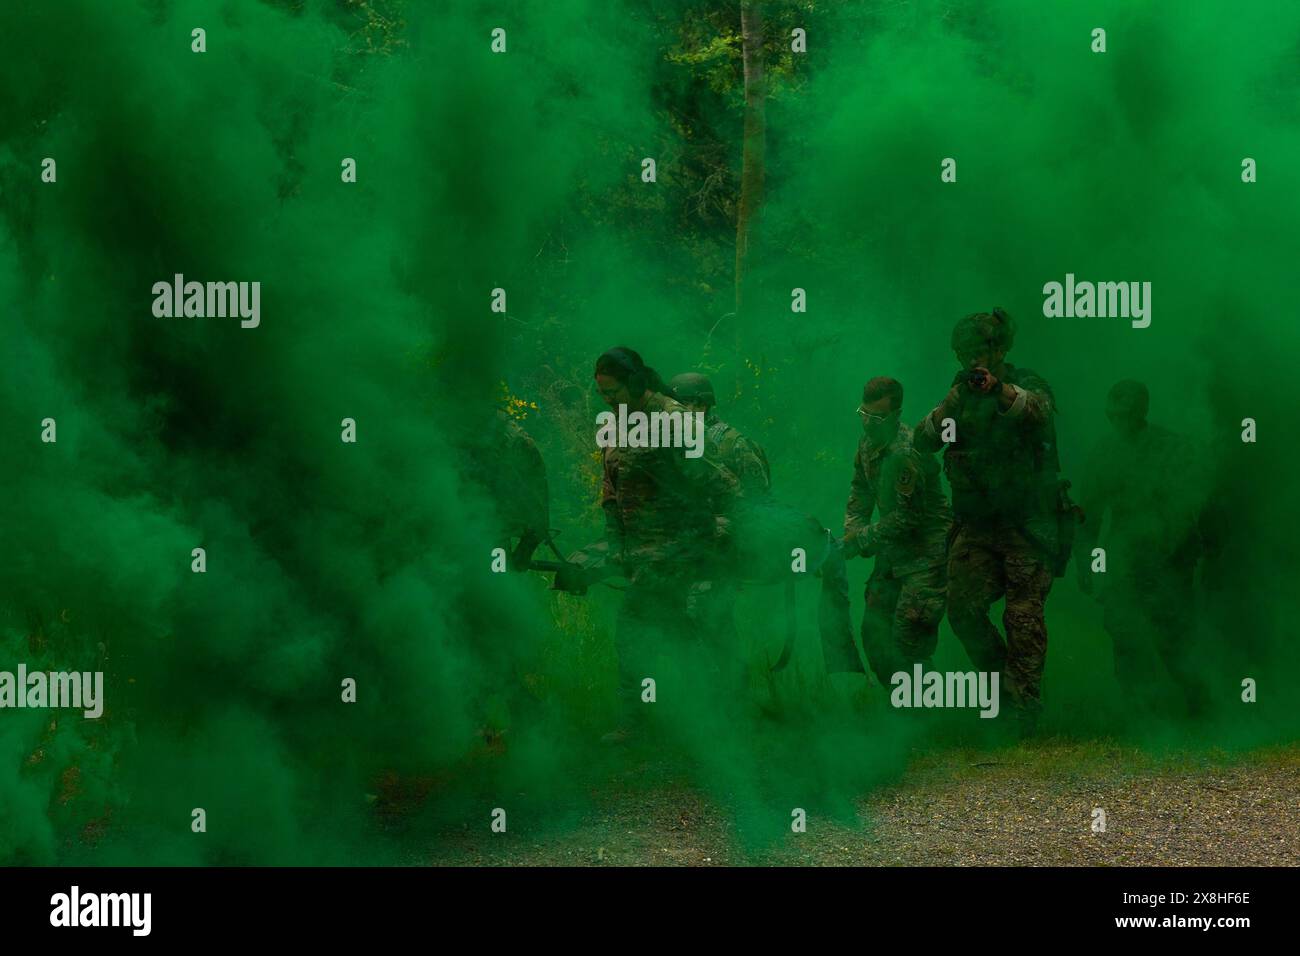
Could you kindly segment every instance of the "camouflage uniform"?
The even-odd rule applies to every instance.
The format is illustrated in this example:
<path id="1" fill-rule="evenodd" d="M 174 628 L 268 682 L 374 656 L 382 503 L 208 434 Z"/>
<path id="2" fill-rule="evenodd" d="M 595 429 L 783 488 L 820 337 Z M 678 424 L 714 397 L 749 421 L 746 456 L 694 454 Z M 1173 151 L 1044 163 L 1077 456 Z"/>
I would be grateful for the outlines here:
<path id="1" fill-rule="evenodd" d="M 865 591 L 866 605 L 861 628 L 864 651 L 875 675 L 887 687 L 892 674 L 917 662 L 927 662 L 935 650 L 939 625 L 945 608 L 947 540 L 953 519 L 940 485 L 938 467 L 932 456 L 914 449 L 911 429 L 900 422 L 895 436 L 888 446 L 874 447 L 865 435 L 860 439 L 844 522 L 846 540 L 857 553 L 877 558 Z M 879 512 L 878 520 L 871 522 L 873 512 Z"/>
<path id="2" fill-rule="evenodd" d="M 1082 483 L 1081 502 L 1087 520 L 1075 544 L 1079 575 L 1088 575 L 1104 610 L 1104 626 L 1112 638 L 1116 676 L 1127 697 L 1151 706 L 1158 696 L 1159 686 L 1152 679 L 1153 650 L 1183 691 L 1190 709 L 1201 708 L 1205 690 L 1190 664 L 1189 646 L 1194 629 L 1194 572 L 1202 550 L 1199 521 L 1206 495 L 1207 477 L 1191 441 L 1157 425 L 1146 425 L 1130 439 L 1109 435 L 1095 449 Z M 1106 549 L 1106 573 L 1093 574 L 1090 568 L 1104 515 L 1109 509 L 1111 520 Z"/>
<path id="3" fill-rule="evenodd" d="M 705 458 L 730 474 L 725 482 L 720 482 L 722 497 L 711 502 L 711 510 L 718 518 L 723 534 L 719 541 L 719 552 L 714 568 L 719 572 L 712 577 L 693 581 L 688 596 L 688 611 L 703 633 L 725 649 L 733 648 L 736 636 L 734 609 L 742 569 L 739 565 L 731 537 L 735 509 L 766 497 L 770 491 L 770 469 L 762 449 L 737 429 L 722 421 L 711 408 L 706 414 Z"/>
<path id="4" fill-rule="evenodd" d="M 968 395 L 953 416 L 956 423 L 955 440 L 944 449 L 944 468 L 951 489 L 955 526 L 948 559 L 948 615 L 950 624 L 977 670 L 999 673 L 1013 705 L 1030 718 L 1038 713 L 1047 639 L 1043 608 L 1054 578 L 1053 564 L 1057 543 L 1058 465 L 1054 424 L 1054 403 L 1048 383 L 1033 372 L 1005 364 L 999 380 L 1015 389 L 1016 400 L 1003 412 L 995 395 Z M 941 448 L 944 412 L 941 404 L 922 420 L 915 433 L 915 446 L 925 452 Z M 988 616 L 990 606 L 1005 595 L 1005 642 Z"/>
<path id="5" fill-rule="evenodd" d="M 770 469 L 765 455 L 761 448 L 737 429 L 720 419 L 711 408 L 705 417 L 706 435 L 706 456 L 726 468 L 736 479 L 735 494 L 744 497 L 751 497 L 767 494 L 771 489 Z"/>
<path id="6" fill-rule="evenodd" d="M 832 534 L 807 513 L 772 500 L 769 464 L 762 448 L 710 411 L 706 419 L 706 454 L 734 478 L 734 494 L 715 508 L 727 530 L 721 547 L 719 573 L 711 579 L 696 581 L 691 587 L 690 610 L 704 633 L 714 638 L 712 650 L 719 659 L 714 669 L 721 674 L 733 674 L 743 684 L 743 674 L 737 674 L 732 656 L 736 637 L 734 607 L 741 579 L 767 583 L 779 581 L 786 585 L 786 628 L 797 628 L 794 586 L 798 580 L 790 568 L 792 547 L 801 547 L 807 557 L 808 571 L 820 579 L 821 589 L 818 605 L 818 624 L 824 659 L 828 672 L 863 672 L 853 641 L 848 594 L 848 579 L 843 557 Z"/>
<path id="7" fill-rule="evenodd" d="M 601 505 L 605 515 L 605 540 L 587 552 L 586 558 L 605 550 L 630 582 L 618 613 L 616 643 L 622 696 L 629 701 L 639 698 L 641 679 L 654 675 L 654 659 L 658 653 L 684 649 L 696 636 L 688 611 L 689 588 L 694 577 L 710 568 L 717 561 L 719 525 L 714 509 L 728 510 L 736 482 L 728 472 L 707 457 L 687 458 L 682 447 L 639 448 L 613 447 L 604 449 Z M 692 414 L 672 398 L 651 392 L 643 411 Z"/>
<path id="8" fill-rule="evenodd" d="M 671 384 L 674 395 L 689 403 L 706 406 L 706 455 L 734 479 L 734 494 L 712 505 L 725 532 L 720 540 L 716 573 L 693 582 L 688 605 L 702 632 L 710 636 L 709 648 L 714 658 L 713 673 L 734 676 L 742 693 L 746 679 L 734 664 L 735 637 L 734 604 L 742 580 L 767 585 L 777 583 L 785 585 L 785 622 L 787 643 L 780 660 L 787 661 L 797 627 L 795 588 L 800 576 L 793 572 L 791 556 L 795 548 L 802 549 L 807 558 L 807 570 L 822 581 L 818 620 L 827 670 L 863 672 L 853 639 L 848 596 L 848 583 L 843 557 L 833 535 L 810 515 L 772 499 L 769 467 L 762 449 L 713 413 L 714 392 L 707 378 L 694 372 L 675 377 Z"/>

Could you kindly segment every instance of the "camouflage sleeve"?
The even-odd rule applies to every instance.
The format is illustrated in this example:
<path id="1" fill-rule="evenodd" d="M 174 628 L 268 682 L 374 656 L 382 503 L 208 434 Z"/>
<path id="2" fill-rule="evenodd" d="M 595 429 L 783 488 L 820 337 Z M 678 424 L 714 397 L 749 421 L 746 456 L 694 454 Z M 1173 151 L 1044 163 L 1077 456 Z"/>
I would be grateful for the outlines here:
<path id="1" fill-rule="evenodd" d="M 864 460 L 865 446 L 865 439 L 861 439 L 854 460 L 854 470 L 844 521 L 845 536 L 851 540 L 856 540 L 861 532 L 869 525 L 876 504 L 876 489 L 874 484 L 868 477 Z"/>
<path id="2" fill-rule="evenodd" d="M 1000 411 L 1002 415 L 1013 419 L 1017 419 L 1030 426 L 1037 426 L 1046 423 L 1054 412 L 1054 403 L 1051 391 L 1045 380 L 1030 372 L 1022 378 L 1021 384 L 1009 384 L 1015 395 L 1010 407 Z"/>
<path id="3" fill-rule="evenodd" d="M 912 447 L 923 454 L 931 454 L 943 448 L 942 429 L 944 419 L 956 415 L 959 403 L 953 396 L 961 376 L 958 372 L 950 386 L 950 393 L 936 406 L 913 428 Z"/>
<path id="4" fill-rule="evenodd" d="M 913 447 L 924 453 L 934 453 L 943 447 L 943 442 L 940 436 L 940 430 L 944 413 L 944 406 L 940 403 L 913 428 Z"/>
<path id="5" fill-rule="evenodd" d="M 770 478 L 765 462 L 752 443 L 743 438 L 737 441 L 733 450 L 726 460 L 727 467 L 737 479 L 737 494 L 741 496 L 767 492 L 770 488 Z"/>
<path id="6" fill-rule="evenodd" d="M 914 453 L 905 457 L 889 461 L 881 479 L 891 485 L 896 506 L 887 514 L 861 531 L 858 536 L 859 547 L 863 556 L 870 556 L 878 552 L 881 548 L 900 541 L 914 534 L 923 517 L 925 474 Z"/>
<path id="7" fill-rule="evenodd" d="M 716 538 L 723 539 L 731 535 L 731 516 L 739 499 L 739 479 L 713 454 L 706 453 L 697 458 L 673 455 L 673 459 L 678 462 L 681 477 L 690 489 L 689 500 L 703 502 L 713 517 L 713 533 Z"/>
<path id="8" fill-rule="evenodd" d="M 707 501 L 714 514 L 723 515 L 730 513 L 740 493 L 740 480 L 725 461 L 721 449 L 717 446 L 706 443 L 698 458 L 675 453 L 670 457 L 679 479 L 691 490 L 690 495 L 692 499 Z"/>
<path id="9" fill-rule="evenodd" d="M 741 494 L 741 482 L 739 477 L 723 462 L 705 455 L 695 460 L 694 471 L 694 481 L 700 485 L 708 501 L 712 502 L 712 509 L 715 515 L 724 516 L 731 513 L 737 499 Z"/>

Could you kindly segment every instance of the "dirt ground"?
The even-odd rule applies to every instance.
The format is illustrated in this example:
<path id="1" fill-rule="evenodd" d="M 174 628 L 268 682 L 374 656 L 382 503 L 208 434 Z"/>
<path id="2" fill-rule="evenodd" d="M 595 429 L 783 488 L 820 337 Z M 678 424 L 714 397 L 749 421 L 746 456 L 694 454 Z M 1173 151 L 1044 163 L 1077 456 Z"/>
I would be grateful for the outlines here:
<path id="1" fill-rule="evenodd" d="M 758 849 L 743 845 L 728 814 L 693 790 L 670 786 L 659 790 L 629 787 L 617 779 L 593 798 L 593 809 L 576 825 L 541 842 L 516 835 L 467 830 L 445 834 L 427 860 L 432 865 L 771 865 L 902 866 L 967 865 L 1190 866 L 1194 865 L 1295 866 L 1300 864 L 1300 749 L 1271 750 L 1238 757 L 1146 757 L 1134 751 L 1098 744 L 1040 741 L 990 753 L 955 751 L 918 756 L 898 783 L 859 799 L 855 821 L 808 818 L 805 833 L 790 832 Z M 1105 831 L 1096 831 L 1097 809 L 1104 811 Z"/>

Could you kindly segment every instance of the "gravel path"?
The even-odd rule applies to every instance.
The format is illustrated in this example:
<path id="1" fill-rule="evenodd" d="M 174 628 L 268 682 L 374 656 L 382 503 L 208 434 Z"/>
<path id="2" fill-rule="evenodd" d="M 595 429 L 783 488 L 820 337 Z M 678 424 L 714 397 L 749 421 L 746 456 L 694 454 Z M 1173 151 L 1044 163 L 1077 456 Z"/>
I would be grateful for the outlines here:
<path id="1" fill-rule="evenodd" d="M 856 822 L 809 817 L 805 834 L 785 832 L 759 849 L 745 848 L 727 814 L 695 792 L 674 787 L 649 792 L 612 783 L 577 827 L 542 839 L 467 830 L 446 835 L 428 861 L 436 865 L 993 865 L 1223 865 L 1300 866 L 1300 748 L 1225 759 L 1167 757 L 1156 760 L 1120 748 L 1047 742 L 987 754 L 955 752 L 920 757 L 897 784 L 858 801 Z M 1105 832 L 1094 832 L 1094 809 L 1105 811 Z"/>

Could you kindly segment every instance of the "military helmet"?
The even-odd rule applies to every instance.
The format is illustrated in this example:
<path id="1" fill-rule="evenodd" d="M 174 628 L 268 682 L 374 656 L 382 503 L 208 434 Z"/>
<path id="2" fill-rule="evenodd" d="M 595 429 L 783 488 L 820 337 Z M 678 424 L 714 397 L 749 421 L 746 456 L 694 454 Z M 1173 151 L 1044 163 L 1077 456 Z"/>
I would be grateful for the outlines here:
<path id="1" fill-rule="evenodd" d="M 959 320 L 952 333 L 951 346 L 954 351 L 960 352 L 978 348 L 983 345 L 988 344 L 1003 351 L 1010 350 L 1016 332 L 1014 320 L 1001 308 L 995 307 L 991 312 L 970 314 Z"/>
<path id="2" fill-rule="evenodd" d="M 670 393 L 678 402 L 701 404 L 711 408 L 717 403 L 711 383 L 705 376 L 697 373 L 684 373 L 674 377 L 669 384 Z"/>

